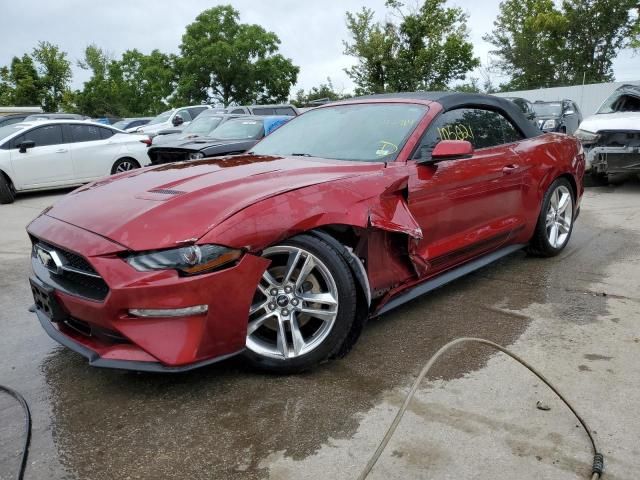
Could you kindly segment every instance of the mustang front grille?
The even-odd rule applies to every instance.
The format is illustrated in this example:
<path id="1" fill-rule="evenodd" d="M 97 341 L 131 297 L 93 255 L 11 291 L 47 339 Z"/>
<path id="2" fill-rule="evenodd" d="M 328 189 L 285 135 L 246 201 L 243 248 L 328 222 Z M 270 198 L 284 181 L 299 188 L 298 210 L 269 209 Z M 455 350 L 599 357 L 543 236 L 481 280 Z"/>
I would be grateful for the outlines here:
<path id="1" fill-rule="evenodd" d="M 32 262 L 35 272 L 41 279 L 64 292 L 94 300 L 101 301 L 108 295 L 109 288 L 105 281 L 85 258 L 71 251 L 55 246 L 36 239 L 33 246 L 32 255 Z"/>

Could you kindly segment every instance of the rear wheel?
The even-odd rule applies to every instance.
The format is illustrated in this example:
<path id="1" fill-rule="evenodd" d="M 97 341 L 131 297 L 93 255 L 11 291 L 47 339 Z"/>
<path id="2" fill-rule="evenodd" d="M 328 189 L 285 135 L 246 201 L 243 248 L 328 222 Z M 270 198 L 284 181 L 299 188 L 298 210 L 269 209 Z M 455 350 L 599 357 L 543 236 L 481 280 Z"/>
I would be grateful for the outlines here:
<path id="1" fill-rule="evenodd" d="M 557 255 L 564 249 L 570 238 L 573 226 L 575 201 L 572 188 L 567 179 L 559 178 L 552 183 L 544 196 L 541 210 L 535 232 L 528 248 L 529 253 L 540 256 L 549 257 Z"/>
<path id="2" fill-rule="evenodd" d="M 306 370 L 336 355 L 344 343 L 354 321 L 356 309 L 356 292 L 353 277 L 343 258 L 327 243 L 316 237 L 302 235 L 264 250 L 263 257 L 271 261 L 259 284 L 251 306 L 247 332 L 247 356 L 253 364 L 261 368 L 282 373 L 293 373 Z"/>
<path id="3" fill-rule="evenodd" d="M 140 164 L 136 160 L 129 158 L 121 158 L 115 162 L 111 170 L 111 174 L 117 174 L 126 172 L 135 169 L 140 168 Z"/>
<path id="4" fill-rule="evenodd" d="M 13 203 L 15 199 L 15 191 L 13 185 L 7 178 L 4 174 L 0 172 L 0 204 L 6 204 Z"/>

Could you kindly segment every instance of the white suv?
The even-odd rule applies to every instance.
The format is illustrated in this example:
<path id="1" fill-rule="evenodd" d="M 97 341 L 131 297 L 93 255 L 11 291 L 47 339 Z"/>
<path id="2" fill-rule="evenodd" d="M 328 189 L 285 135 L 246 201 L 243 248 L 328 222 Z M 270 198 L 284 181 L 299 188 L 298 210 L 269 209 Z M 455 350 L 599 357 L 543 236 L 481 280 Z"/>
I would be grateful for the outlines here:
<path id="1" fill-rule="evenodd" d="M 151 136 L 155 136 L 162 130 L 178 127 L 185 127 L 202 112 L 212 108 L 209 104 L 183 107 L 166 111 L 158 115 L 145 125 L 138 127 L 127 129 L 128 132 L 143 133 Z"/>
<path id="2" fill-rule="evenodd" d="M 0 127 L 0 203 L 12 203 L 17 192 L 39 190 L 80 185 L 108 175 L 141 167 L 150 164 L 146 149 L 150 143 L 149 136 L 130 134 L 105 125 L 84 121 L 60 120 L 31 121 Z"/>

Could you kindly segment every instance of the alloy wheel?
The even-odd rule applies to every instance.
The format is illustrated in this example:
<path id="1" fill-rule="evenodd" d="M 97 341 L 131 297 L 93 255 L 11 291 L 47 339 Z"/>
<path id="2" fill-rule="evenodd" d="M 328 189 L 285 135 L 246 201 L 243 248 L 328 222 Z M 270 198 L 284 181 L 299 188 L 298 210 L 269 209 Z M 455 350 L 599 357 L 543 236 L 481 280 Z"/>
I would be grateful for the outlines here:
<path id="1" fill-rule="evenodd" d="M 336 283 L 329 269 L 320 258 L 308 251 L 298 247 L 285 245 L 268 248 L 263 253 L 263 257 L 271 260 L 271 264 L 264 273 L 256 291 L 250 311 L 247 333 L 246 345 L 249 350 L 259 355 L 281 359 L 291 359 L 307 354 L 322 344 L 330 333 L 337 318 L 339 303 Z"/>
<path id="2" fill-rule="evenodd" d="M 551 246 L 557 249 L 563 247 L 567 241 L 570 233 L 573 219 L 573 201 L 571 193 L 567 187 L 563 185 L 559 185 L 551 195 L 546 216 L 546 226 L 547 238 Z"/>
<path id="3" fill-rule="evenodd" d="M 130 161 L 125 160 L 120 163 L 116 168 L 116 173 L 121 173 L 132 170 L 136 168 L 136 166 Z"/>

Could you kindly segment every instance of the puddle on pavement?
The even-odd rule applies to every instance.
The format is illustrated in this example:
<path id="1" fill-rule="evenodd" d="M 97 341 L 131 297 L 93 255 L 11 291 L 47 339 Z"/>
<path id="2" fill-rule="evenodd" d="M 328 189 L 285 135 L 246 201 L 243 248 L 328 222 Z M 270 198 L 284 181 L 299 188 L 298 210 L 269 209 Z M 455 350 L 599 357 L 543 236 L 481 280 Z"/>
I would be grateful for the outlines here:
<path id="1" fill-rule="evenodd" d="M 283 378 L 254 372 L 237 359 L 182 375 L 154 375 L 117 372 L 90 368 L 76 353 L 58 349 L 42 363 L 53 414 L 52 430 L 60 461 L 76 478 L 227 478 L 260 479 L 269 473 L 258 465 L 270 452 L 281 451 L 297 461 L 316 452 L 330 438 L 350 438 L 358 428 L 360 415 L 376 405 L 390 389 L 407 386 L 429 356 L 441 345 L 459 336 L 480 336 L 508 346 L 524 332 L 531 320 L 517 312 L 534 303 L 553 304 L 558 316 L 572 322 L 587 324 L 606 312 L 606 297 L 575 290 L 601 278 L 606 266 L 637 241 L 631 237 L 596 229 L 594 218 L 583 212 L 569 250 L 559 258 L 542 260 L 519 253 L 371 322 L 354 350 L 343 360 L 330 363 L 311 373 Z M 433 375 L 451 379 L 483 366 L 492 353 L 479 347 L 466 347 L 462 355 L 449 356 L 435 368 Z M 595 247 L 602 255 L 592 255 Z"/>

